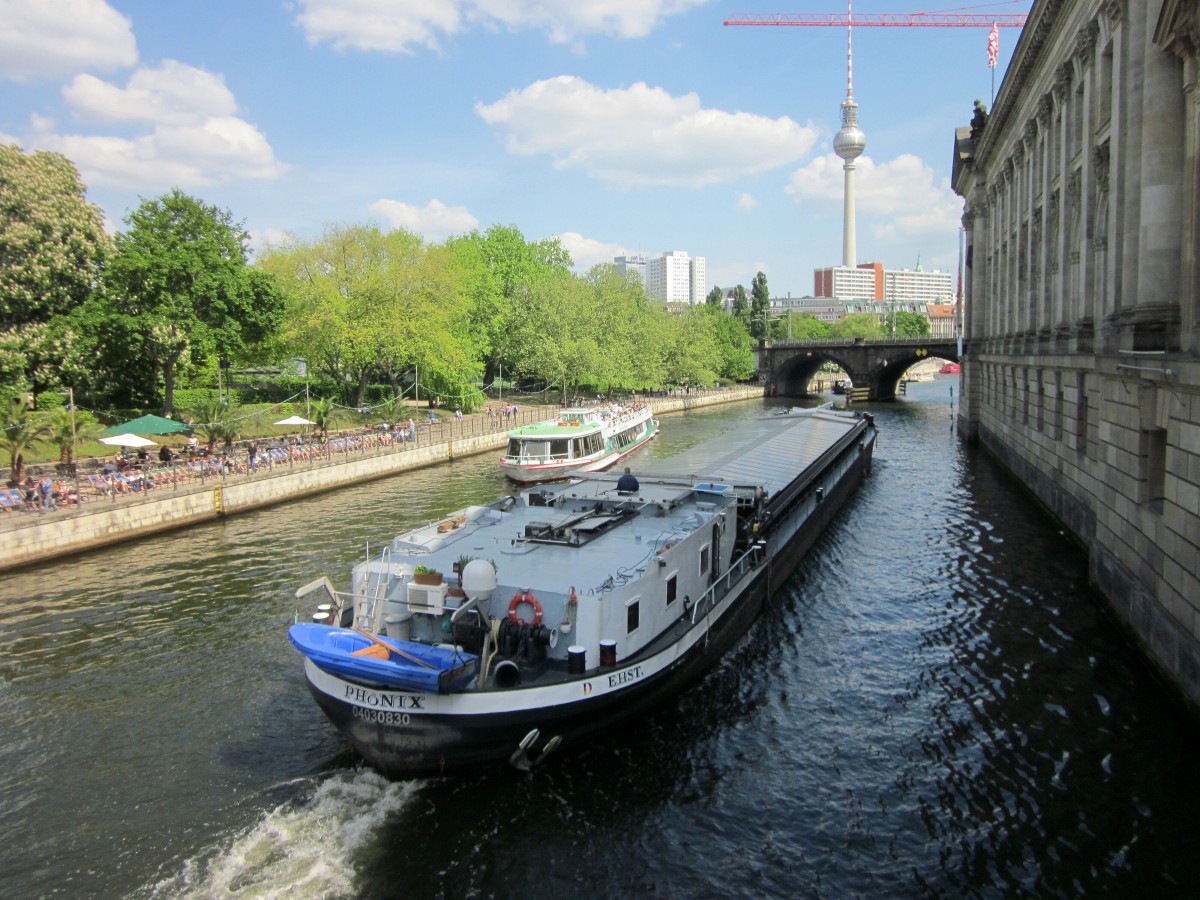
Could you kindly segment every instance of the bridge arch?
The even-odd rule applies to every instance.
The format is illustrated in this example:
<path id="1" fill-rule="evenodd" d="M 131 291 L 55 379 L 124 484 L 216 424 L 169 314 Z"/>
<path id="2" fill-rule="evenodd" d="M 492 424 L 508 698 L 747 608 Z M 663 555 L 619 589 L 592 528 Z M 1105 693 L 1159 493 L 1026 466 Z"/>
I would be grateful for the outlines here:
<path id="1" fill-rule="evenodd" d="M 790 341 L 762 341 L 757 349 L 760 376 L 769 384 L 775 394 L 785 396 L 803 396 L 809 394 L 808 385 L 823 363 L 831 362 L 841 367 L 847 374 L 854 388 L 866 390 L 868 399 L 875 400 L 895 399 L 903 374 L 912 366 L 931 358 L 941 358 L 956 362 L 966 353 L 965 345 L 960 355 L 957 338 L 903 338 Z"/>

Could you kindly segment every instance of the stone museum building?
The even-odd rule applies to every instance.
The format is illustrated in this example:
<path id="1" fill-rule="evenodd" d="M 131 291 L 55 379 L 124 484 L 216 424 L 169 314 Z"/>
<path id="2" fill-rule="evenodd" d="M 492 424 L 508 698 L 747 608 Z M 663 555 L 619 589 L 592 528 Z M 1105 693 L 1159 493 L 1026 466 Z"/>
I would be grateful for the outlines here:
<path id="1" fill-rule="evenodd" d="M 953 185 L 966 202 L 965 339 L 960 412 L 962 431 L 1000 459 L 1087 547 L 1091 579 L 1118 620 L 1193 711 L 1200 711 L 1200 264 L 1200 3 L 1195 0 L 1035 0 L 992 110 L 977 103 L 973 121 L 956 132 Z"/>

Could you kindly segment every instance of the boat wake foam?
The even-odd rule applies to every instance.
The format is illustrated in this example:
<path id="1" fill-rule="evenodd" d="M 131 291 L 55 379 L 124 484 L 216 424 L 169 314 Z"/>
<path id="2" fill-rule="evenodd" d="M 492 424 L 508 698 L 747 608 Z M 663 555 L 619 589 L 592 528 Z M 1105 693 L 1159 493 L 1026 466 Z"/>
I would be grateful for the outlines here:
<path id="1" fill-rule="evenodd" d="M 208 850 L 187 861 L 178 875 L 151 886 L 145 895 L 153 898 L 206 897 L 250 898 L 351 897 L 356 895 L 356 874 L 351 864 L 358 850 L 372 841 L 385 820 L 405 806 L 416 787 L 413 782 L 391 782 L 369 769 L 335 772 L 314 785 L 312 790 L 265 813 L 262 819 L 228 845 Z"/>

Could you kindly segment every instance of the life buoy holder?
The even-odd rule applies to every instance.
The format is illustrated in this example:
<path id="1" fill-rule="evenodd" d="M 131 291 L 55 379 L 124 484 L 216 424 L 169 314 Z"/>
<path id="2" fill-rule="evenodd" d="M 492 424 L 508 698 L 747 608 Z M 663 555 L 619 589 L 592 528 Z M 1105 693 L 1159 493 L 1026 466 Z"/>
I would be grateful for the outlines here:
<path id="1" fill-rule="evenodd" d="M 511 600 L 508 609 L 508 618 L 519 624 L 530 624 L 534 626 L 541 625 L 543 618 L 543 611 L 541 606 L 534 596 L 526 591 L 515 594 Z M 518 615 L 517 610 L 523 604 L 527 604 L 532 607 L 534 614 L 531 622 L 527 623 Z"/>

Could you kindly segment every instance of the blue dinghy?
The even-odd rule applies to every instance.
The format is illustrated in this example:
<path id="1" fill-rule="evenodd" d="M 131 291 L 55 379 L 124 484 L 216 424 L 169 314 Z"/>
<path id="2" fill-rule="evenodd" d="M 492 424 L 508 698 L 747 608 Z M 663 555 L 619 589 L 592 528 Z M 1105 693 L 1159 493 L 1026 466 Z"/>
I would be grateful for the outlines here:
<path id="1" fill-rule="evenodd" d="M 289 628 L 289 638 L 296 648 L 316 665 L 327 672 L 359 682 L 396 689 L 427 693 L 451 693 L 465 688 L 478 673 L 478 656 L 455 649 L 377 636 L 355 630 L 311 623 L 296 623 Z"/>

